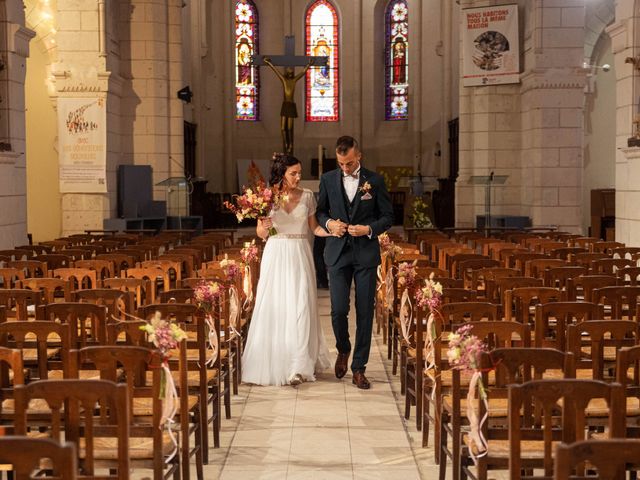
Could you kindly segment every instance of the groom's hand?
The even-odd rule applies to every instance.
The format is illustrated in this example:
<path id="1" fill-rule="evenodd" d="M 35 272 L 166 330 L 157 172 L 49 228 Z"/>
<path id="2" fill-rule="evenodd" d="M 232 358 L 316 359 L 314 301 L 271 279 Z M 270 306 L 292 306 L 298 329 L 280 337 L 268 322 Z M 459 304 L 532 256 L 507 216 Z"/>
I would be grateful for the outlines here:
<path id="1" fill-rule="evenodd" d="M 348 228 L 348 233 L 352 236 L 354 237 L 367 236 L 371 234 L 371 230 L 369 226 L 365 225 L 349 225 Z"/>
<path id="2" fill-rule="evenodd" d="M 328 229 L 331 234 L 338 237 L 342 237 L 345 233 L 348 225 L 340 220 L 329 220 L 327 224 Z"/>

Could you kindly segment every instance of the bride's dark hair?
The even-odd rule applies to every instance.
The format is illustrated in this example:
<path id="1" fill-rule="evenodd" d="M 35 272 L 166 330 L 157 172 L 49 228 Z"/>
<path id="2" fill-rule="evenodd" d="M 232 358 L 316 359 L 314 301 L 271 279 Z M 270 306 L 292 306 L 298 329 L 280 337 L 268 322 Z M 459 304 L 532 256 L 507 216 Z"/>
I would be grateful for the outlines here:
<path id="1" fill-rule="evenodd" d="M 270 180 L 269 184 L 272 186 L 280 185 L 286 172 L 287 168 L 302 163 L 297 158 L 291 155 L 279 153 L 274 153 L 273 157 L 273 161 L 271 169 Z"/>

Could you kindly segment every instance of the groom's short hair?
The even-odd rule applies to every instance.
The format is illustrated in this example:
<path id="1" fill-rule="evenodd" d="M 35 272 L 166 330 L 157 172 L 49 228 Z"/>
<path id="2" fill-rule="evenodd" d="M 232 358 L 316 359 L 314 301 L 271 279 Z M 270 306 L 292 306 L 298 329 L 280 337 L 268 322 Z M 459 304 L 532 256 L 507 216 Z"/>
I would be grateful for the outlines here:
<path id="1" fill-rule="evenodd" d="M 357 141 L 353 137 L 349 136 L 341 136 L 336 143 L 336 153 L 343 156 L 347 154 L 353 147 L 359 152 L 359 146 Z"/>

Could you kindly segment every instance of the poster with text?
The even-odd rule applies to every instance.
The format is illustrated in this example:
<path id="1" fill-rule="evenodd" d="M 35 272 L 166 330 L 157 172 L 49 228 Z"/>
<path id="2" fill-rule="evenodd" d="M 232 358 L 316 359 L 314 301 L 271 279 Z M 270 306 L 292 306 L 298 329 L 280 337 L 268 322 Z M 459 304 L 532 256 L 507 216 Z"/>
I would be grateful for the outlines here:
<path id="1" fill-rule="evenodd" d="M 103 193 L 107 191 L 106 180 L 106 108 L 104 98 L 58 98 L 58 109 L 59 183 L 61 193 Z"/>
<path id="2" fill-rule="evenodd" d="M 466 9 L 462 10 L 463 16 L 462 22 L 463 42 L 463 86 L 475 86 L 519 83 L 519 55 L 518 12 L 518 5 L 501 5 L 496 6 Z"/>

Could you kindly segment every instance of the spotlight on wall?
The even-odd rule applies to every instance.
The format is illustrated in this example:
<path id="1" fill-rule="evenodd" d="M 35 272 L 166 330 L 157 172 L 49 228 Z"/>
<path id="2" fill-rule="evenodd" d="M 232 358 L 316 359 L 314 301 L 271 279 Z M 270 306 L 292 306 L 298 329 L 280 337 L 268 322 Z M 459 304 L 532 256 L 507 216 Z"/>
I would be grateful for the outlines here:
<path id="1" fill-rule="evenodd" d="M 193 96 L 193 94 L 188 85 L 177 92 L 177 97 L 181 100 L 187 103 L 190 103 Z"/>
<path id="2" fill-rule="evenodd" d="M 600 66 L 598 65 L 592 65 L 584 61 L 583 65 L 583 69 L 587 70 L 596 69 L 601 69 L 605 72 L 609 72 L 611 68 L 611 64 L 604 64 Z"/>

